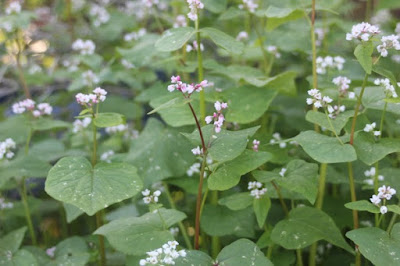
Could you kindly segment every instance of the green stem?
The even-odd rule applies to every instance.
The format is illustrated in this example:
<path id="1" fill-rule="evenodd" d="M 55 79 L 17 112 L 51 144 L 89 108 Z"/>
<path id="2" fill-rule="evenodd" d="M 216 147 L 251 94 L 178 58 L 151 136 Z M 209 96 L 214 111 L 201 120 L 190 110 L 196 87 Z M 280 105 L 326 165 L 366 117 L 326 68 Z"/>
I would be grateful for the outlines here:
<path id="1" fill-rule="evenodd" d="M 17 37 L 16 41 L 18 48 L 18 52 L 16 56 L 16 61 L 18 73 L 19 78 L 23 88 L 25 95 L 25 96 L 27 99 L 31 99 L 31 95 L 28 87 L 26 81 L 23 71 L 21 63 L 22 50 L 23 48 L 21 42 L 25 41 L 24 40 L 22 36 L 20 39 L 20 32 L 18 29 L 17 33 Z"/>
<path id="2" fill-rule="evenodd" d="M 203 70 L 203 61 L 201 47 L 201 35 L 199 29 L 199 21 L 198 18 L 195 22 L 196 35 L 197 49 L 198 70 L 198 80 L 199 82 L 203 81 L 204 77 Z M 204 90 L 201 90 L 199 95 L 200 105 L 200 116 L 202 125 L 206 124 L 205 123 L 205 118 L 206 114 L 205 107 L 205 97 Z"/>
<path id="3" fill-rule="evenodd" d="M 192 245 L 186 229 L 182 222 L 179 222 L 178 225 L 184 239 L 186 245 L 188 249 L 193 249 L 193 247 Z M 170 193 L 169 188 L 167 183 L 163 182 L 163 185 L 165 189 L 165 194 L 172 209 L 177 209 L 175 204 Z"/>
<path id="4" fill-rule="evenodd" d="M 386 231 L 389 233 L 391 232 L 392 228 L 396 221 L 398 216 L 398 214 L 394 213 L 393 213 L 392 217 Z"/>
<path id="5" fill-rule="evenodd" d="M 298 266 L 303 266 L 303 262 L 301 249 L 296 249 L 297 263 Z"/>
<path id="6" fill-rule="evenodd" d="M 31 218 L 31 214 L 27 198 L 26 182 L 26 178 L 24 176 L 22 179 L 22 188 L 20 191 L 20 193 L 22 201 L 24 208 L 25 216 L 29 231 L 32 242 L 32 243 L 35 247 L 37 244 L 37 240 L 33 226 L 32 220 Z"/>
<path id="7" fill-rule="evenodd" d="M 285 213 L 286 217 L 288 217 L 289 213 L 288 207 L 287 206 L 283 199 L 282 195 L 279 188 L 274 181 L 271 181 L 271 182 L 275 189 L 278 195 L 280 202 Z"/>
<path id="8" fill-rule="evenodd" d="M 100 264 L 101 266 L 105 266 L 106 264 L 105 246 L 104 243 L 104 237 L 105 236 L 99 235 L 99 246 L 100 260 Z M 96 227 L 99 228 L 103 225 L 103 210 L 99 211 L 98 211 L 95 216 L 96 216 Z"/>
<path id="9" fill-rule="evenodd" d="M 352 121 L 352 125 L 350 135 L 350 144 L 353 145 L 354 141 L 354 136 L 356 124 L 357 119 L 359 111 L 361 104 L 362 99 L 365 89 L 369 74 L 365 74 L 364 81 L 363 79 L 362 87 L 356 106 L 354 116 Z"/>
<path id="10" fill-rule="evenodd" d="M 25 146 L 25 155 L 28 155 L 29 151 L 29 148 L 33 133 L 34 132 L 32 128 L 30 128 L 29 131 L 27 139 Z"/>
<path id="11" fill-rule="evenodd" d="M 213 258 L 216 258 L 218 255 L 221 249 L 221 247 L 220 238 L 216 236 L 212 236 L 211 239 L 211 253 Z M 211 198 L 210 203 L 213 205 L 217 205 L 218 203 L 218 191 L 216 190 L 212 191 L 211 192 Z"/>
<path id="12" fill-rule="evenodd" d="M 257 23 L 254 23 L 254 29 L 256 33 L 259 42 L 261 53 L 262 51 L 263 58 L 264 70 L 266 75 L 268 76 L 269 72 L 268 55 L 268 54 L 265 49 L 264 45 L 264 41 L 263 41 L 261 33 L 259 32 L 257 27 Z M 255 17 L 250 14 L 250 18 L 254 18 Z"/>
<path id="13" fill-rule="evenodd" d="M 271 259 L 272 255 L 273 248 L 274 244 L 272 243 L 271 243 L 268 248 L 267 251 L 266 257 L 270 259 Z"/>
<path id="14" fill-rule="evenodd" d="M 351 197 L 351 202 L 355 202 L 357 200 L 356 198 L 356 194 L 354 180 L 354 176 L 353 171 L 352 164 L 353 163 L 349 162 L 348 163 L 349 181 Z M 356 210 L 352 210 L 353 218 L 353 229 L 357 229 L 359 228 L 358 211 Z M 361 264 L 361 255 L 358 249 L 357 244 L 356 247 L 356 253 L 355 264 L 356 266 L 360 266 Z"/>
<path id="15" fill-rule="evenodd" d="M 206 159 L 204 155 L 203 161 L 201 165 L 201 167 L 199 179 L 198 194 L 197 193 L 196 209 L 195 228 L 195 232 L 194 247 L 197 251 L 199 249 L 199 245 L 200 227 L 200 220 L 201 214 L 200 214 L 202 198 L 202 190 L 204 178 L 204 172 L 206 163 Z"/>
<path id="16" fill-rule="evenodd" d="M 333 132 L 335 136 L 342 145 L 344 145 L 344 144 L 340 138 L 339 137 L 335 129 L 334 128 L 334 127 L 328 114 L 326 109 L 324 110 L 328 121 L 332 131 L 333 131 Z"/>

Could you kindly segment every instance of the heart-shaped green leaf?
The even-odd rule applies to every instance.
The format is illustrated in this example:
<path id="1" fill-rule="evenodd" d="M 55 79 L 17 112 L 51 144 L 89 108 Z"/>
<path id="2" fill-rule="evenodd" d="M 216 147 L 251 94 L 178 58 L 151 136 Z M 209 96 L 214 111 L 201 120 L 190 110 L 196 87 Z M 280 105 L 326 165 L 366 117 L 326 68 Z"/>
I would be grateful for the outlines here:
<path id="1" fill-rule="evenodd" d="M 192 37 L 195 32 L 195 29 L 190 27 L 180 27 L 178 28 L 173 28 L 165 31 L 160 39 L 156 41 L 155 46 L 155 47 L 158 51 L 167 52 L 174 51 L 179 49 Z"/>

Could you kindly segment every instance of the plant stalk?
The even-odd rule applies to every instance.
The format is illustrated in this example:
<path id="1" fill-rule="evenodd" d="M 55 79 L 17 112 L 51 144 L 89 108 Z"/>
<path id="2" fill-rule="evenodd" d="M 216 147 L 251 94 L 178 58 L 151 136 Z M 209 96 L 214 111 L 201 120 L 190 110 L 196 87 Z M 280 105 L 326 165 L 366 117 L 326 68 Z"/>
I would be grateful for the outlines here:
<path id="1" fill-rule="evenodd" d="M 354 141 L 354 136 L 356 124 L 357 119 L 359 111 L 361 104 L 362 99 L 365 89 L 368 78 L 369 75 L 367 74 L 366 73 L 362 84 L 362 88 L 356 105 L 355 112 L 352 122 L 351 132 L 350 133 L 350 145 L 353 145 Z"/>
<path id="2" fill-rule="evenodd" d="M 27 99 L 31 99 L 31 95 L 28 87 L 26 81 L 23 71 L 21 63 L 22 50 L 22 46 L 21 42 L 23 42 L 23 38 L 22 36 L 20 41 L 19 34 L 18 33 L 16 41 L 18 48 L 18 52 L 16 56 L 16 61 L 18 73 L 19 78 L 23 88 L 25 96 Z"/>
<path id="3" fill-rule="evenodd" d="M 199 21 L 198 18 L 195 22 L 196 35 L 197 49 L 198 72 L 198 80 L 199 82 L 203 81 L 204 77 L 203 66 L 203 60 L 201 48 L 201 35 L 199 29 Z M 203 126 L 205 123 L 206 112 L 205 107 L 205 95 L 204 90 L 201 90 L 199 94 L 200 106 L 200 116 L 202 124 Z"/>

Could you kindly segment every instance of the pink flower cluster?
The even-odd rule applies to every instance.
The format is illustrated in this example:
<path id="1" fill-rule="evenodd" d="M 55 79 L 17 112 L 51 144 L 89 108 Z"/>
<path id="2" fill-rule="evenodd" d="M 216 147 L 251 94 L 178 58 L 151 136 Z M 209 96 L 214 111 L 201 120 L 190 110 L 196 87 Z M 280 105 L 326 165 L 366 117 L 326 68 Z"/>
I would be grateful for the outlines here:
<path id="1" fill-rule="evenodd" d="M 171 82 L 172 84 L 168 86 L 168 91 L 170 92 L 174 92 L 172 91 L 176 90 L 180 91 L 185 94 L 186 92 L 187 96 L 189 96 L 195 91 L 199 92 L 200 91 L 204 88 L 208 86 L 209 86 L 208 81 L 206 80 L 201 81 L 199 84 L 193 84 L 195 83 L 189 84 L 183 83 L 181 80 L 180 76 L 172 76 L 171 78 Z"/>
<path id="2" fill-rule="evenodd" d="M 75 97 L 77 102 L 82 105 L 86 105 L 91 106 L 100 102 L 104 102 L 106 98 L 107 92 L 107 91 L 99 87 L 95 89 L 94 88 L 93 93 L 89 94 L 78 93 Z"/>
<path id="3" fill-rule="evenodd" d="M 225 119 L 223 113 L 222 115 L 222 110 L 227 108 L 228 107 L 227 103 L 217 101 L 217 102 L 214 103 L 214 106 L 217 112 L 213 112 L 215 113 L 211 116 L 204 117 L 207 124 L 210 124 L 213 120 L 214 122 L 214 124 L 215 132 L 218 133 L 221 131 L 222 126 Z"/>
<path id="4" fill-rule="evenodd" d="M 258 152 L 258 148 L 259 148 L 260 141 L 256 139 L 254 139 L 252 143 L 253 143 L 252 149 L 256 152 Z"/>
<path id="5" fill-rule="evenodd" d="M 24 100 L 13 104 L 12 108 L 14 113 L 17 114 L 21 114 L 27 111 L 31 111 L 34 117 L 39 117 L 43 115 L 51 115 L 53 109 L 51 105 L 47 103 L 41 103 L 37 105 L 37 109 L 35 111 L 35 105 L 36 105 L 35 101 L 34 101 L 30 99 L 26 99 Z"/>
<path id="6" fill-rule="evenodd" d="M 198 9 L 202 9 L 204 8 L 204 4 L 199 0 L 187 0 L 188 6 L 189 4 L 190 11 L 187 15 L 190 20 L 195 21 L 198 19 Z"/>

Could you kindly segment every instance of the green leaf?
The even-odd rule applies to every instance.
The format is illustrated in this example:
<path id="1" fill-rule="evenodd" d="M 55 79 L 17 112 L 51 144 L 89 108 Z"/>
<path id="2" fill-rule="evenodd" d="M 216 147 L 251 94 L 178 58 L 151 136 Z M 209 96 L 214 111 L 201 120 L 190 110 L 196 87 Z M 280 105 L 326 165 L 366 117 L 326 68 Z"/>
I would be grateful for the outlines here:
<path id="1" fill-rule="evenodd" d="M 221 47 L 234 54 L 240 54 L 242 53 L 244 48 L 244 44 L 243 43 L 238 41 L 232 37 L 221 31 L 215 28 L 205 27 L 207 28 L 203 28 L 199 31 L 210 37 L 213 42 L 217 45 Z"/>
<path id="2" fill-rule="evenodd" d="M 285 172 L 284 177 L 280 177 L 276 179 L 277 183 L 288 190 L 298 193 L 305 197 L 313 205 L 317 197 L 318 189 L 318 179 L 317 181 L 318 173 L 318 165 L 300 160 L 292 160 L 286 167 L 287 171 Z"/>
<path id="3" fill-rule="evenodd" d="M 390 81 L 393 85 L 397 84 L 397 80 L 394 74 L 393 73 L 382 66 L 378 64 L 374 64 L 372 68 L 372 71 L 389 79 Z"/>
<path id="4" fill-rule="evenodd" d="M 256 216 L 257 222 L 259 227 L 262 228 L 263 228 L 263 226 L 267 217 L 269 210 L 271 206 L 271 202 L 269 197 L 265 195 L 258 199 L 255 198 L 253 202 L 253 209 Z"/>
<path id="5" fill-rule="evenodd" d="M 0 239 L 0 255 L 5 256 L 7 252 L 15 253 L 19 248 L 21 245 L 25 235 L 27 228 L 26 226 L 23 227 L 18 229 L 11 232 L 4 236 Z"/>
<path id="6" fill-rule="evenodd" d="M 221 20 L 230 20 L 246 14 L 244 10 L 241 10 L 237 8 L 231 6 L 231 7 L 220 15 L 218 19 Z M 214 0 L 213 2 L 215 2 Z"/>
<path id="7" fill-rule="evenodd" d="M 52 166 L 50 164 L 35 157 L 31 155 L 26 156 L 22 155 L 8 162 L 3 163 L 0 167 L 0 178 L 4 180 L 1 181 L 7 180 L 12 177 L 45 177 Z"/>
<path id="8" fill-rule="evenodd" d="M 267 10 L 258 10 L 256 13 L 257 16 L 263 17 L 267 17 L 268 18 L 267 27 L 267 31 L 271 31 L 277 27 L 284 23 L 302 18 L 306 15 L 304 11 L 300 9 L 290 8 L 286 7 L 282 8 L 273 6 L 269 6 Z"/>
<path id="9" fill-rule="evenodd" d="M 35 143 L 30 147 L 29 151 L 29 155 L 40 160 L 45 161 L 52 161 L 58 159 L 64 155 L 65 153 L 65 147 L 62 141 L 54 139 L 48 139 Z"/>
<path id="10" fill-rule="evenodd" d="M 211 174 L 208 179 L 208 185 L 209 189 L 214 190 L 226 190 L 231 188 L 238 184 L 241 176 L 253 170 L 262 165 L 272 158 L 271 154 L 267 152 L 256 152 L 248 150 L 245 150 L 240 156 L 231 161 L 221 164 L 216 171 Z"/>
<path id="11" fill-rule="evenodd" d="M 369 109 L 379 110 L 383 110 L 384 109 L 386 96 L 384 90 L 385 89 L 381 86 L 377 87 L 366 87 L 362 98 L 362 105 Z M 393 103 L 389 101 L 387 105 L 386 111 L 392 113 L 399 115 L 400 115 L 400 104 L 399 104 L 395 102 Z M 356 88 L 355 91 L 359 94 L 361 88 Z M 393 97 L 392 99 L 388 99 L 390 100 L 394 100 Z"/>
<path id="12" fill-rule="evenodd" d="M 18 250 L 18 251 L 13 254 L 12 253 L 12 258 L 9 260 L 7 257 L 8 254 L 0 256 L 0 265 L 5 266 L 17 266 L 15 265 L 22 266 L 37 266 L 39 265 L 34 255 L 33 254 L 26 250 Z"/>
<path id="13" fill-rule="evenodd" d="M 75 236 L 66 239 L 61 242 L 56 246 L 55 253 L 55 260 L 50 262 L 47 266 L 66 265 L 82 266 L 86 265 L 89 261 L 90 257 L 87 246 L 86 242 L 80 237 Z"/>
<path id="14" fill-rule="evenodd" d="M 75 206 L 74 205 L 63 202 L 63 206 L 66 214 L 66 219 L 69 224 L 77 218 L 84 213 L 82 210 Z"/>
<path id="15" fill-rule="evenodd" d="M 244 192 L 240 193 L 235 193 L 229 196 L 219 199 L 218 204 L 225 206 L 230 209 L 235 211 L 244 209 L 248 207 L 253 204 L 254 197 L 251 196 L 249 192 Z"/>
<path id="16" fill-rule="evenodd" d="M 136 173 L 136 168 L 126 163 L 100 163 L 92 167 L 91 163 L 84 157 L 64 157 L 56 163 L 49 172 L 45 185 L 45 191 L 54 198 L 63 202 L 71 204 L 81 209 L 90 216 L 114 203 L 119 202 L 135 195 L 143 188 L 142 181 Z"/>
<path id="17" fill-rule="evenodd" d="M 153 114 L 160 111 L 160 110 L 167 109 L 173 107 L 178 107 L 183 105 L 184 106 L 188 103 L 192 101 L 192 99 L 187 99 L 183 97 L 181 96 L 183 95 L 178 95 L 177 97 L 170 100 L 160 105 L 156 108 L 151 111 L 147 113 L 148 115 Z"/>
<path id="18" fill-rule="evenodd" d="M 353 253 L 353 249 L 347 244 L 333 220 L 324 212 L 315 208 L 303 206 L 291 210 L 288 218 L 279 222 L 274 228 L 271 234 L 271 239 L 276 243 L 287 249 L 300 249 L 308 246 L 315 242 L 323 239 L 334 245 L 342 248 L 352 253 Z"/>
<path id="19" fill-rule="evenodd" d="M 227 5 L 227 0 L 221 0 L 217 1 L 213 0 L 203 0 L 204 5 L 205 9 L 206 9 L 214 13 L 220 13 L 224 11 L 226 9 Z"/>
<path id="20" fill-rule="evenodd" d="M 377 141 L 376 141 L 374 136 L 370 133 L 364 132 L 358 132 L 355 137 L 354 142 L 354 147 L 356 151 L 358 158 L 362 161 L 368 165 L 371 165 L 379 161 L 389 154 L 397 152 L 400 152 L 400 139 L 395 139 L 383 138 Z"/>
<path id="21" fill-rule="evenodd" d="M 160 121 L 151 118 L 147 122 L 145 127 L 138 138 L 132 141 L 129 153 L 127 155 L 125 161 L 126 161 L 138 167 L 138 172 L 145 182 L 146 186 L 169 177 L 178 177 L 184 175 L 185 173 L 194 162 L 195 158 L 191 152 L 193 146 L 185 137 L 180 134 L 180 130 L 165 127 Z"/>
<path id="22" fill-rule="evenodd" d="M 156 49 L 163 52 L 167 52 L 174 51 L 179 49 L 194 35 L 195 31 L 195 29 L 191 27 L 180 27 L 178 28 L 173 28 L 165 31 L 159 40 L 156 41 L 155 46 Z"/>
<path id="23" fill-rule="evenodd" d="M 244 151 L 248 144 L 248 138 L 253 136 L 260 127 L 259 126 L 246 129 L 242 130 L 234 131 L 222 130 L 217 134 L 215 133 L 213 125 L 208 125 L 201 128 L 205 142 L 207 143 L 211 140 L 210 144 L 211 144 L 210 148 L 208 149 L 208 153 L 214 161 L 223 162 L 231 160 L 239 156 Z M 201 145 L 199 133 L 197 129 L 190 134 L 183 134 L 196 145 Z M 218 137 L 216 139 L 212 139 L 212 135 L 216 135 Z"/>
<path id="24" fill-rule="evenodd" d="M 373 49 L 374 49 L 372 41 L 367 41 L 369 42 L 364 42 L 358 45 L 355 50 L 354 54 L 360 64 L 363 68 L 367 74 L 371 74 L 372 68 L 372 57 Z"/>
<path id="25" fill-rule="evenodd" d="M 226 120 L 231 122 L 244 123 L 242 124 L 253 122 L 259 118 L 268 110 L 269 106 L 278 93 L 274 90 L 269 89 L 266 87 L 257 87 L 246 85 L 244 86 L 238 87 L 227 90 L 223 92 L 223 97 L 228 100 L 228 107 L 226 115 Z"/>
<path id="26" fill-rule="evenodd" d="M 171 209 L 169 210 L 161 208 L 157 212 L 148 213 L 140 217 L 124 218 L 112 221 L 96 230 L 93 234 L 104 235 L 113 247 L 117 250 L 126 254 L 139 256 L 156 249 L 159 248 L 168 241 L 173 240 L 173 237 L 167 228 L 168 228 L 186 218 L 185 214 L 176 210 Z"/>
<path id="27" fill-rule="evenodd" d="M 43 131 L 55 129 L 62 129 L 71 127 L 71 124 L 63 121 L 50 119 L 50 118 L 41 117 L 37 119 L 36 119 L 31 122 L 31 126 L 33 130 L 38 131 Z"/>
<path id="28" fill-rule="evenodd" d="M 30 128 L 29 123 L 26 117 L 22 115 L 20 115 L 16 116 L 8 117 L 5 121 L 1 121 L 0 124 L 0 141 L 4 141 L 7 137 L 8 138 L 12 136 L 12 138 L 17 144 L 24 143 L 27 139 Z"/>
<path id="29" fill-rule="evenodd" d="M 96 117 L 94 119 L 94 123 L 96 126 L 101 128 L 108 127 L 116 126 L 121 124 L 125 124 L 125 118 L 123 115 L 116 113 L 98 113 Z"/>
<path id="30" fill-rule="evenodd" d="M 205 253 L 200 251 L 194 250 L 187 250 L 186 252 L 186 256 L 184 257 L 180 257 L 175 260 L 175 266 L 186 266 L 190 265 L 201 266 L 208 266 L 213 265 L 213 259 Z"/>
<path id="31" fill-rule="evenodd" d="M 346 233 L 346 236 L 354 242 L 358 246 L 359 250 L 363 256 L 369 260 L 375 265 L 381 266 L 388 265 L 398 265 L 400 258 L 400 223 L 396 223 L 393 227 L 390 235 L 385 231 L 379 228 L 373 227 L 357 229 Z"/>
<path id="32" fill-rule="evenodd" d="M 330 131 L 334 132 L 338 135 L 340 135 L 340 133 L 343 128 L 347 123 L 350 118 L 354 116 L 354 111 L 346 111 L 342 113 L 341 113 L 335 118 L 334 119 L 330 118 L 331 124 L 330 124 L 326 114 L 321 112 L 311 110 L 309 111 L 308 111 L 306 115 L 306 119 L 307 121 L 318 125 L 325 128 Z M 332 128 L 333 125 L 333 130 Z"/>
<path id="33" fill-rule="evenodd" d="M 380 213 L 380 208 L 377 206 L 366 200 L 359 200 L 361 201 L 350 202 L 345 204 L 344 206 L 349 209 L 354 210 L 363 211 L 367 211 L 371 213 Z"/>
<path id="34" fill-rule="evenodd" d="M 142 107 L 138 104 L 132 101 L 132 99 L 120 97 L 118 96 L 108 96 L 106 101 L 102 103 L 99 107 L 99 111 L 102 112 L 109 113 L 107 112 L 112 112 L 121 114 L 127 118 L 125 119 L 137 119 L 142 117 L 144 112 L 143 111 Z"/>
<path id="35" fill-rule="evenodd" d="M 351 145 L 347 144 L 342 145 L 335 137 L 330 137 L 317 133 L 314 131 L 305 131 L 300 133 L 300 134 L 293 138 L 293 140 L 298 142 L 309 156 L 315 160 L 321 163 L 336 163 L 356 161 L 357 157 L 354 149 Z"/>
<path id="36" fill-rule="evenodd" d="M 233 266 L 254 265 L 273 266 L 272 262 L 262 253 L 255 243 L 247 239 L 240 239 L 223 248 L 219 254 L 216 259 L 218 266 Z"/>

